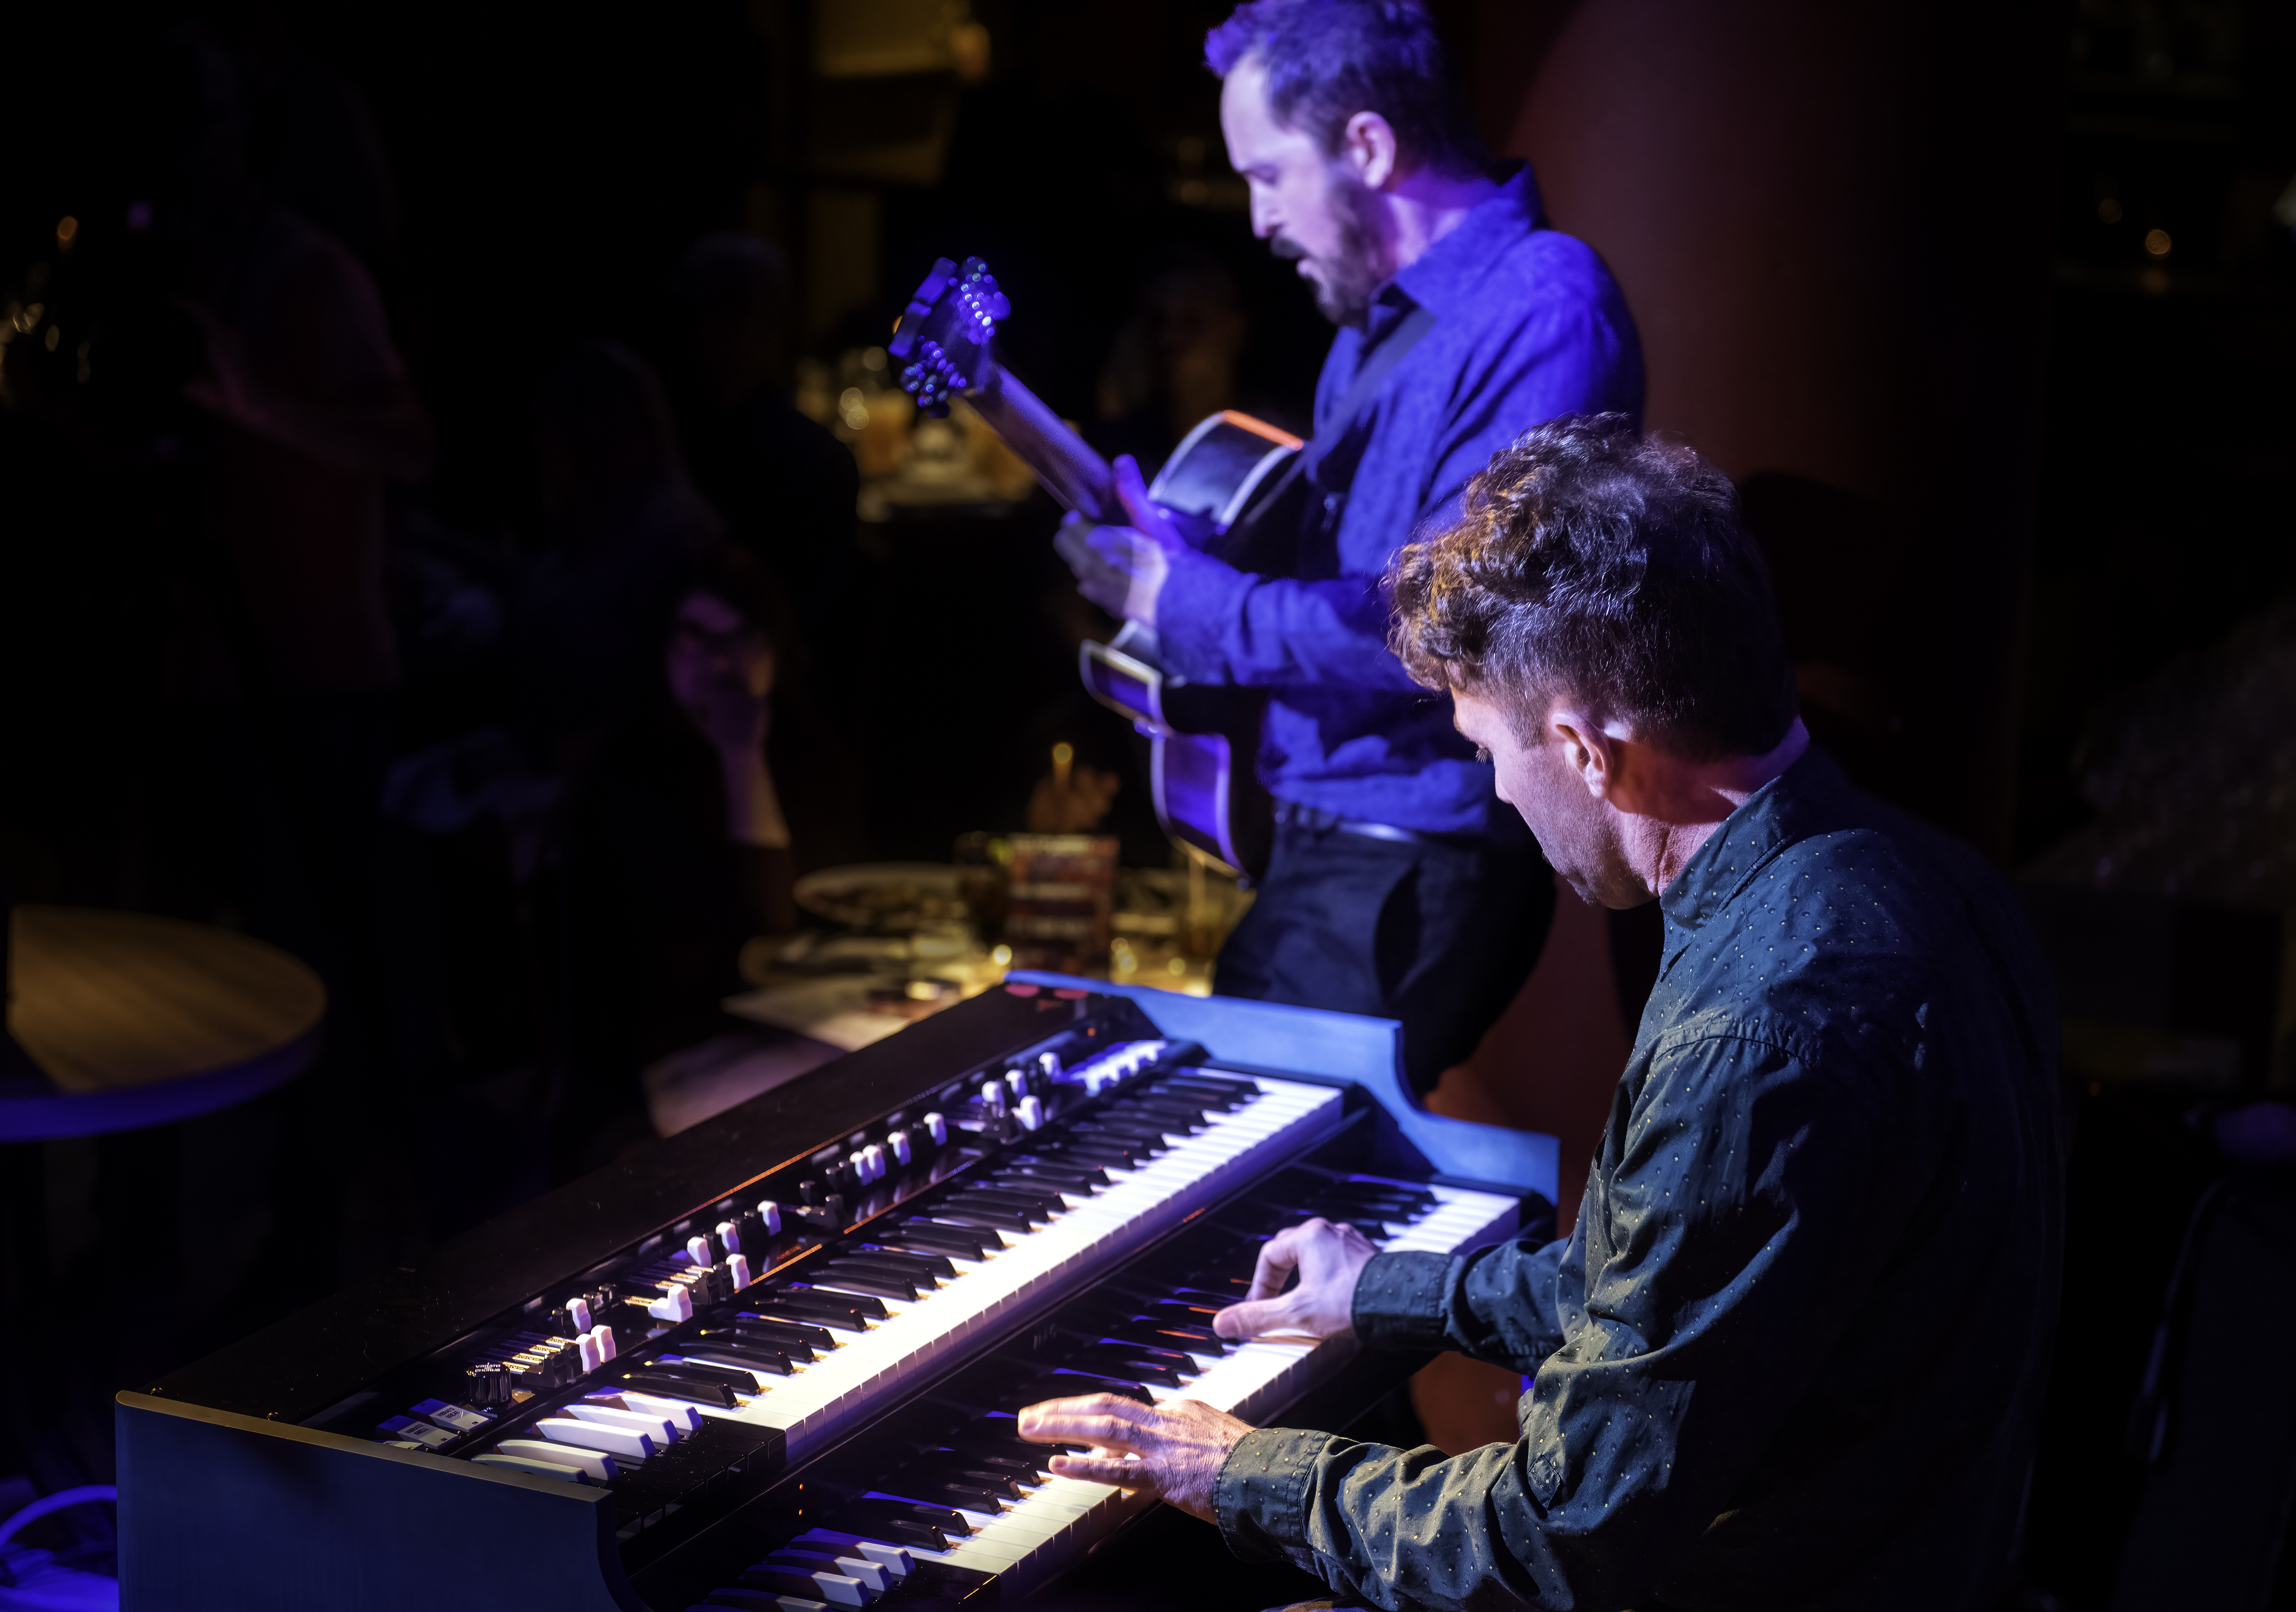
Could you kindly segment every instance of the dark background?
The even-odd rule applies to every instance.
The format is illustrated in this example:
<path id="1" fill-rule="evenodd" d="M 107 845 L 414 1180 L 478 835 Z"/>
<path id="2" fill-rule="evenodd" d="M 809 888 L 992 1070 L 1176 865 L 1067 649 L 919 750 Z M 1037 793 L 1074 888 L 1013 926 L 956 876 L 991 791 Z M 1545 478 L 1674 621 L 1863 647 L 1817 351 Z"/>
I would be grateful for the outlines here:
<path id="1" fill-rule="evenodd" d="M 1739 480 L 1774 562 L 1813 726 L 1869 783 L 2022 868 L 2096 822 L 2081 771 L 2112 712 L 2287 596 L 2296 520 L 2296 19 L 2268 0 L 2085 0 L 2076 5 L 1751 4 L 1451 0 L 1439 5 L 1493 147 L 1535 160 L 1554 220 L 1601 249 L 1625 286 L 1650 354 L 1650 423 L 1684 432 Z M 1144 264 L 1175 244 L 1199 246 L 1232 266 L 1255 321 L 1238 391 L 1268 413 L 1301 416 L 1327 333 L 1292 276 L 1250 240 L 1199 53 L 1222 4 L 975 0 L 994 65 L 973 85 L 940 71 L 841 79 L 816 73 L 813 15 L 795 0 L 526 6 L 397 2 L 304 8 L 58 5 L 12 17 L 0 115 L 0 296 L 31 301 L 67 214 L 92 255 L 125 206 L 122 89 L 134 45 L 188 15 L 350 88 L 372 118 L 390 206 L 326 222 L 368 259 L 443 444 L 438 475 L 400 505 L 513 554 L 537 526 L 529 424 L 535 377 L 578 337 L 619 335 L 669 366 L 663 277 L 699 234 L 747 227 L 789 250 L 801 350 L 826 360 L 882 334 L 934 255 L 987 255 L 1013 298 L 1010 362 L 1066 415 L 1091 418 L 1095 380 Z M 0 411 L 0 865 L 22 900 L 142 905 L 160 573 L 145 463 L 93 462 L 37 413 Z M 1042 505 L 988 527 L 880 534 L 870 548 L 883 652 L 871 693 L 872 851 L 935 857 L 1013 799 L 1014 717 L 1061 701 L 1069 669 L 1041 600 L 1062 588 Z M 2066 1340 L 2033 1509 L 2032 1577 L 2069 1605 L 2100 1606 L 2136 1483 L 2120 1427 L 2186 1209 L 2220 1164 L 2186 1116 L 2212 1093 L 2079 1081 Z M 2276 934 L 2289 891 L 2263 884 L 2184 925 L 2180 967 L 2252 981 L 2243 999 L 2169 1029 L 2238 1032 L 2249 1096 L 2284 1078 Z M 159 438 L 196 352 L 157 317 L 129 374 L 103 377 L 118 418 Z M 106 1462 L 99 1410 L 70 1436 L 19 1435 L 44 1481 Z M 463 719 L 483 694 L 451 682 L 410 689 L 409 745 Z M 478 1209 L 457 1198 L 392 1244 L 419 1246 Z M 449 1091 L 496 1073 L 481 1052 L 435 1078 Z M 56 1144 L 53 1178 L 86 1181 L 95 1166 Z M 223 1336 L 261 1319 L 238 1311 L 211 1319 Z"/>

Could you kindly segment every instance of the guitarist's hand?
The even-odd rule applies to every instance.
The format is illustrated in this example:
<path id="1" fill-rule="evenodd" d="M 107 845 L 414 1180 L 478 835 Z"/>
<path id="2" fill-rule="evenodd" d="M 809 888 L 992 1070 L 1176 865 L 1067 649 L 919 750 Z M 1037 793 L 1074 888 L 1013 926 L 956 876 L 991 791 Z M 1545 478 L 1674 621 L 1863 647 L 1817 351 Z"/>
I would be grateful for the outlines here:
<path id="1" fill-rule="evenodd" d="M 1160 591 L 1169 572 L 1168 554 L 1185 544 L 1163 511 L 1150 499 L 1136 458 L 1119 455 L 1113 465 L 1117 494 L 1132 524 L 1128 526 L 1095 525 L 1074 512 L 1066 517 L 1055 539 L 1056 549 L 1077 574 L 1080 593 L 1111 613 L 1153 629 Z"/>

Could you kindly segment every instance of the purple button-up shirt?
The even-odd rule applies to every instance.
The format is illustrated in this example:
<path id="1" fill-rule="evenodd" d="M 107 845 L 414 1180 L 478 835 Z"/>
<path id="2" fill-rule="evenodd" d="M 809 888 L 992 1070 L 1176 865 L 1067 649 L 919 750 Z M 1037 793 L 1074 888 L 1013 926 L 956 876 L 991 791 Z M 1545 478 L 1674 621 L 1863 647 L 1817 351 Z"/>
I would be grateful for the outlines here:
<path id="1" fill-rule="evenodd" d="M 1641 411 L 1644 378 L 1636 333 L 1619 288 L 1592 248 L 1545 225 L 1536 185 L 1526 168 L 1374 295 L 1366 328 L 1341 330 L 1317 383 L 1315 452 L 1346 422 L 1332 418 L 1366 355 L 1416 306 L 1431 311 L 1436 324 L 1384 378 L 1352 435 L 1363 444 L 1332 536 L 1304 541 L 1284 574 L 1247 574 L 1201 553 L 1177 556 L 1159 604 L 1158 630 L 1166 665 L 1193 681 L 1259 686 L 1271 692 L 1259 768 L 1274 794 L 1347 817 L 1438 833 L 1520 832 L 1512 809 L 1496 802 L 1491 770 L 1452 729 L 1448 701 L 1414 686 L 1384 643 L 1389 615 L 1379 582 L 1392 556 L 1421 526 L 1454 512 L 1467 479 L 1529 428 L 1567 412 Z"/>

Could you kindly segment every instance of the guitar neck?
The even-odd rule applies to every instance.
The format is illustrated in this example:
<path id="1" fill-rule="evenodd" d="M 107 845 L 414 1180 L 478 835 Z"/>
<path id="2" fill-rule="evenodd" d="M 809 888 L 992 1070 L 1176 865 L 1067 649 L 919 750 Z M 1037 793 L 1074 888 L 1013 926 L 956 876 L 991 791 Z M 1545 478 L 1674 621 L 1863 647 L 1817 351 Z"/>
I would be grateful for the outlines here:
<path id="1" fill-rule="evenodd" d="M 1125 518 L 1116 496 L 1111 466 L 1066 422 L 1001 366 L 996 366 L 975 390 L 966 394 L 966 401 L 1033 471 L 1056 501 L 1094 521 L 1121 522 Z"/>

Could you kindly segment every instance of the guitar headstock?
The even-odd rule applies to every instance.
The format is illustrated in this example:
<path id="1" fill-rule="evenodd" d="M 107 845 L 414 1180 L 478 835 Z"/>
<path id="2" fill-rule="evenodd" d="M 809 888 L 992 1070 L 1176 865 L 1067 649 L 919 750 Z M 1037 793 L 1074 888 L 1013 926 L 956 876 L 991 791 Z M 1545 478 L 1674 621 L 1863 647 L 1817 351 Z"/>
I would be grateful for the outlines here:
<path id="1" fill-rule="evenodd" d="M 985 381 L 996 362 L 989 349 L 999 322 L 1009 317 L 1012 308 L 981 259 L 968 258 L 960 267 L 946 258 L 938 259 L 904 311 L 889 351 L 893 359 L 904 361 L 898 373 L 898 382 L 927 415 L 945 415 L 951 398 L 974 389 Z"/>

